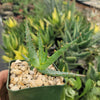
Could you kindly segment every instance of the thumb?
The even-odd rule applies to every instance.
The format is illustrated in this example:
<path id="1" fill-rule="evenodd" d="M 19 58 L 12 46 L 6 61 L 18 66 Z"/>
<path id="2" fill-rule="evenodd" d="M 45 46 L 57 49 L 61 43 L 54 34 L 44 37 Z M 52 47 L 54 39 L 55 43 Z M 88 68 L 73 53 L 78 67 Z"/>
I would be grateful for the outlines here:
<path id="1" fill-rule="evenodd" d="M 8 74 L 8 70 L 3 70 L 5 71 L 1 71 L 0 74 L 0 90 L 6 82 L 7 80 Z"/>

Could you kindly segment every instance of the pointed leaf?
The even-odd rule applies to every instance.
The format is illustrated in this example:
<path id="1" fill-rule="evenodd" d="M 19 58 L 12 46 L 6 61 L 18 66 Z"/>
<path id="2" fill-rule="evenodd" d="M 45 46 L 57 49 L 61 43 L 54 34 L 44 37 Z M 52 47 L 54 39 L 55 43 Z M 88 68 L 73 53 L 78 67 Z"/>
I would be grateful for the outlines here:
<path id="1" fill-rule="evenodd" d="M 84 75 L 73 73 L 66 72 L 56 71 L 49 69 L 45 69 L 47 70 L 37 70 L 40 72 L 44 74 L 46 74 L 52 76 L 56 76 L 69 77 L 77 77 L 75 76 L 80 77 L 85 77 L 85 75 Z"/>
<path id="2" fill-rule="evenodd" d="M 47 61 L 42 65 L 41 66 L 42 69 L 46 69 L 49 65 L 53 64 L 62 54 L 64 52 L 73 44 L 77 41 L 76 40 L 72 42 L 67 44 L 63 47 L 58 50 L 50 57 L 49 57 Z"/>
<path id="3" fill-rule="evenodd" d="M 32 66 L 39 67 L 39 60 L 37 56 L 37 54 L 35 50 L 35 48 L 32 41 L 31 35 L 29 29 L 27 22 L 26 25 L 26 39 L 28 50 L 28 56 L 30 61 L 32 65 Z"/>
<path id="4" fill-rule="evenodd" d="M 88 79 L 85 85 L 85 87 L 82 93 L 79 97 L 79 98 L 83 96 L 90 91 L 93 86 L 93 81 L 90 79 Z"/>

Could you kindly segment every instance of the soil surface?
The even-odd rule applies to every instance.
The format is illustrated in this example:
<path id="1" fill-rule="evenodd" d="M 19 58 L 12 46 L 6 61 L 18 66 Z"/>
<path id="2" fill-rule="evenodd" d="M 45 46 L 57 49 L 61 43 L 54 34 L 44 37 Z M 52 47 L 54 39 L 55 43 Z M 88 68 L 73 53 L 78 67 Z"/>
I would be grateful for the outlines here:
<path id="1" fill-rule="evenodd" d="M 15 91 L 21 89 L 36 87 L 45 86 L 61 85 L 64 85 L 64 78 L 60 76 L 55 77 L 51 76 L 45 75 L 41 73 L 35 68 L 34 67 L 32 71 L 30 68 L 30 67 L 26 61 L 15 60 L 17 61 L 13 62 L 12 62 L 11 66 L 10 77 L 10 82 L 9 87 L 10 89 Z M 52 70 L 56 70 L 54 66 L 52 65 L 51 64 L 48 68 Z"/>
<path id="2" fill-rule="evenodd" d="M 4 55 L 4 51 L 1 49 L 2 41 L 2 33 L 3 29 L 2 26 L 2 22 L 1 24 L 2 20 L 0 16 L 0 71 L 8 68 L 8 67 L 7 63 L 4 62 L 2 58 L 2 55 Z"/>

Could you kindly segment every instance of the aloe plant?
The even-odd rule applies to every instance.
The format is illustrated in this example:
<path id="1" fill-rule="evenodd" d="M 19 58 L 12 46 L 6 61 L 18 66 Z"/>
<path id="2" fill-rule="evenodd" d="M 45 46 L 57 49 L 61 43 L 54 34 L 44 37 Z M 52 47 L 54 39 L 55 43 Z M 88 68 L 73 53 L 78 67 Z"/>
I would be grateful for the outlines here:
<path id="1" fill-rule="evenodd" d="M 54 33 L 53 29 L 49 24 L 45 23 L 45 21 L 41 19 L 38 21 L 38 22 L 31 17 L 29 17 L 28 20 L 30 24 L 29 24 L 31 31 L 31 35 L 35 45 L 38 46 L 38 33 L 40 32 L 41 33 L 41 37 L 43 41 L 43 45 L 48 49 L 53 45 L 54 45 L 56 36 Z"/>
<path id="2" fill-rule="evenodd" d="M 65 20 L 67 20 L 65 19 L 70 20 L 72 16 L 75 16 L 72 14 L 76 13 L 74 11 L 75 6 L 74 8 L 75 4 L 73 3 L 69 8 L 69 2 L 67 3 L 66 1 L 62 0 L 63 1 L 57 0 L 59 1 L 53 0 L 45 0 L 47 1 L 43 1 L 43 3 L 46 8 L 44 11 L 46 11 L 43 13 L 46 13 L 46 16 L 45 16 L 38 21 L 35 21 L 37 20 L 31 17 L 32 18 L 28 18 L 29 20 L 32 31 L 34 30 L 33 35 L 32 33 L 32 37 L 36 45 L 38 44 L 37 39 L 38 38 L 37 35 L 39 31 L 41 33 L 41 37 L 43 41 L 44 46 L 46 46 L 49 50 L 50 46 L 51 46 L 56 44 L 57 46 L 57 40 L 62 40 L 62 35 L 64 31 L 65 25 Z M 78 18 L 77 19 L 78 16 L 78 12 L 75 17 L 77 20 Z M 51 9 L 49 9 L 47 8 L 51 7 Z"/>
<path id="3" fill-rule="evenodd" d="M 77 15 L 80 15 L 76 12 L 75 7 L 75 3 L 74 1 L 71 5 L 69 2 L 71 1 L 68 0 L 68 2 L 64 0 L 47 0 L 43 2 L 45 2 L 45 5 L 47 9 L 45 10 L 49 13 L 46 14 L 48 15 L 45 19 L 44 17 L 45 22 L 51 24 L 51 25 L 53 28 L 54 33 L 55 33 L 58 38 L 62 38 L 61 34 L 64 32 L 65 24 L 65 20 L 71 20 L 72 17 L 73 19 L 74 15 L 77 20 L 77 17 L 81 17 Z M 49 9 L 50 8 L 52 9 Z"/>
<path id="4" fill-rule="evenodd" d="M 97 40 L 96 37 L 94 40 L 93 36 L 94 31 L 93 27 L 91 30 L 91 24 L 88 22 L 86 20 L 82 15 L 78 14 L 76 10 L 75 9 L 75 2 L 72 2 L 74 3 L 70 5 L 68 0 L 67 4 L 64 0 L 60 1 L 52 0 L 51 1 L 47 0 L 48 1 L 44 1 L 46 5 L 48 12 L 49 17 L 48 15 L 45 19 L 44 17 L 44 21 L 52 26 L 52 29 L 55 34 L 54 33 L 54 38 L 56 35 L 56 39 L 58 39 L 58 43 L 60 46 L 59 48 L 67 42 L 69 43 L 70 42 L 77 38 L 77 36 L 80 36 L 80 38 L 79 38 L 74 46 L 68 49 L 69 50 L 65 53 L 64 54 L 62 60 L 58 61 L 59 62 L 65 62 L 65 65 L 61 65 L 63 66 L 61 67 L 65 66 L 66 69 L 69 65 L 70 67 L 68 68 L 74 68 L 78 66 L 85 67 L 85 65 L 81 63 L 81 61 L 86 63 L 85 64 L 89 63 L 85 61 L 89 58 L 87 57 L 93 56 L 93 52 L 92 45 L 96 45 L 96 43 L 99 39 L 100 38 L 99 36 Z M 59 42 L 59 37 L 61 41 L 62 40 L 64 41 Z M 51 8 L 49 11 L 49 6 L 51 6 Z M 68 65 L 66 64 L 67 62 L 68 64 Z M 62 69 L 64 68 L 60 68 Z"/>
<path id="5" fill-rule="evenodd" d="M 66 43 L 66 42 L 70 43 L 72 41 L 78 37 L 76 36 L 80 36 L 74 46 L 68 49 L 68 50 L 65 54 L 64 52 L 63 61 L 64 59 L 66 63 L 67 62 L 70 67 L 70 68 L 74 68 L 76 65 L 76 67 L 79 66 L 83 67 L 83 68 L 87 66 L 86 64 L 86 66 L 82 63 L 80 61 L 87 63 L 85 64 L 89 63 L 85 61 L 88 60 L 89 56 L 91 59 L 92 54 L 93 56 L 93 53 L 95 58 L 95 54 L 98 52 L 93 52 L 93 50 L 92 45 L 96 45 L 99 40 L 100 37 L 94 39 L 93 37 L 95 36 L 93 34 L 94 30 L 89 28 L 91 27 L 90 23 L 86 22 L 88 24 L 86 25 L 82 22 L 85 21 L 84 18 L 80 18 L 79 17 L 78 22 L 76 18 L 73 18 L 69 20 L 66 20 L 65 25 L 65 30 L 63 34 L 62 32 L 62 35 L 63 41 L 57 43 L 60 45 L 60 46 Z M 90 58 L 89 62 L 91 60 Z"/>
<path id="6" fill-rule="evenodd" d="M 65 76 L 63 77 L 72 76 L 83 76 L 84 78 L 84 75 L 82 75 L 71 73 L 65 72 L 67 73 L 58 71 L 53 71 L 49 69 L 48 70 L 48 66 L 52 64 L 61 56 L 62 52 L 66 51 L 72 44 L 76 42 L 76 40 L 72 41 L 72 42 L 67 44 L 53 54 L 52 56 L 48 57 L 46 56 L 48 55 L 46 50 L 44 50 L 42 42 L 41 35 L 42 34 L 38 33 L 38 43 L 39 45 L 37 53 L 36 50 L 35 46 L 34 46 L 32 41 L 30 32 L 27 23 L 26 26 L 26 39 L 28 50 L 28 56 L 27 60 L 25 56 L 25 58 L 29 63 L 30 65 L 38 69 L 41 73 L 54 76 Z"/>

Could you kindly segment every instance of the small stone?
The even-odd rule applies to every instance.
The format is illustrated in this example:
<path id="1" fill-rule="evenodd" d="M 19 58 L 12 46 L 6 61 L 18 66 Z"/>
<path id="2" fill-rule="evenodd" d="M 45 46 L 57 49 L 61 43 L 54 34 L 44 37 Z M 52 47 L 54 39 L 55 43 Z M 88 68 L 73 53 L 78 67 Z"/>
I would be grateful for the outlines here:
<path id="1" fill-rule="evenodd" d="M 34 81 L 37 87 L 42 86 L 43 83 L 41 79 L 38 79 Z"/>
<path id="2" fill-rule="evenodd" d="M 23 78 L 23 84 L 30 84 L 31 82 L 32 81 L 26 78 Z"/>
<path id="3" fill-rule="evenodd" d="M 48 76 L 48 80 L 52 80 L 53 82 L 54 78 L 55 77 Z"/>
<path id="4" fill-rule="evenodd" d="M 11 88 L 15 85 L 12 84 L 10 84 L 9 87 Z"/>
<path id="5" fill-rule="evenodd" d="M 36 83 L 33 81 L 30 83 L 30 87 L 37 87 Z"/>
<path id="6" fill-rule="evenodd" d="M 11 87 L 11 90 L 15 90 L 13 91 L 19 90 L 19 87 L 18 86 L 15 86 Z"/>
<path id="7" fill-rule="evenodd" d="M 11 69 L 15 67 L 15 62 L 12 62 L 11 65 Z"/>
<path id="8" fill-rule="evenodd" d="M 19 81 L 22 81 L 22 76 L 20 75 L 19 77 L 18 75 Z"/>
<path id="9" fill-rule="evenodd" d="M 15 63 L 21 63 L 21 61 L 20 60 L 16 60 Z"/>
<path id="10" fill-rule="evenodd" d="M 21 86 L 21 89 L 24 89 L 28 87 L 24 85 L 25 86 Z"/>
<path id="11" fill-rule="evenodd" d="M 22 73 L 22 71 L 18 69 L 17 69 L 12 72 L 17 75 L 23 74 Z"/>
<path id="12" fill-rule="evenodd" d="M 32 80 L 31 82 L 31 86 L 34 87 L 38 87 L 43 85 L 43 80 L 42 82 L 41 78 L 36 79 L 38 80 Z M 33 84 L 33 85 L 32 86 L 32 84 Z"/>
<path id="13" fill-rule="evenodd" d="M 22 64 L 23 66 L 28 67 L 28 63 L 25 61 L 23 61 Z"/>
<path id="14" fill-rule="evenodd" d="M 11 74 L 10 78 L 15 78 L 17 76 L 15 74 Z"/>
<path id="15" fill-rule="evenodd" d="M 36 75 L 38 71 L 37 70 L 36 68 L 33 68 L 34 75 Z"/>
<path id="16" fill-rule="evenodd" d="M 48 80 L 49 85 L 55 85 L 57 83 L 54 81 L 49 80 L 49 82 Z"/>
<path id="17" fill-rule="evenodd" d="M 19 80 L 18 85 L 23 86 L 24 86 L 24 84 L 21 80 L 20 82 Z"/>
<path id="18" fill-rule="evenodd" d="M 61 76 L 59 76 L 60 81 L 63 82 L 64 80 L 65 79 Z"/>
<path id="19" fill-rule="evenodd" d="M 55 67 L 52 65 L 51 64 L 48 68 L 52 70 L 55 70 L 56 71 Z"/>
<path id="20" fill-rule="evenodd" d="M 19 80 L 18 77 L 14 77 L 16 78 L 11 78 L 10 82 L 11 80 L 11 84 L 15 84 L 13 85 L 17 84 L 18 80 Z"/>
<path id="21" fill-rule="evenodd" d="M 58 82 L 57 85 L 64 85 L 64 83 L 62 82 Z"/>
<path id="22" fill-rule="evenodd" d="M 45 86 L 49 86 L 49 83 L 48 82 L 44 82 L 43 85 Z"/>
<path id="23" fill-rule="evenodd" d="M 14 74 L 15 69 L 11 69 L 10 73 L 12 74 L 10 75 Z"/>
<path id="24" fill-rule="evenodd" d="M 55 80 L 57 84 L 59 81 L 60 83 L 60 78 L 58 77 L 57 76 Z"/>
<path id="25" fill-rule="evenodd" d="M 30 84 L 28 82 L 25 86 L 28 88 L 30 88 Z"/>
<path id="26" fill-rule="evenodd" d="M 20 66 L 20 70 L 25 71 L 27 70 L 27 67 L 24 66 Z"/>
<path id="27" fill-rule="evenodd" d="M 29 71 L 30 75 L 34 75 L 34 71 L 31 70 Z"/>
<path id="28" fill-rule="evenodd" d="M 38 72 L 37 71 L 37 75 L 42 75 L 42 73 Z"/>
<path id="29" fill-rule="evenodd" d="M 22 72 L 23 76 L 25 74 L 29 74 L 29 71 L 27 69 L 23 74 Z"/>
<path id="30" fill-rule="evenodd" d="M 43 82 L 47 80 L 45 76 L 43 74 L 41 78 L 41 79 Z"/>

